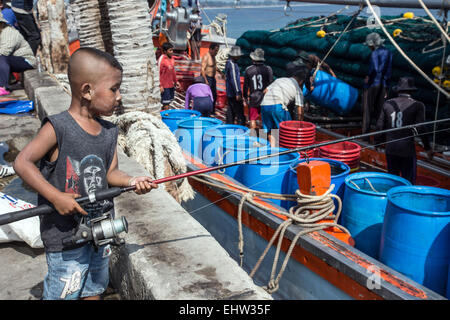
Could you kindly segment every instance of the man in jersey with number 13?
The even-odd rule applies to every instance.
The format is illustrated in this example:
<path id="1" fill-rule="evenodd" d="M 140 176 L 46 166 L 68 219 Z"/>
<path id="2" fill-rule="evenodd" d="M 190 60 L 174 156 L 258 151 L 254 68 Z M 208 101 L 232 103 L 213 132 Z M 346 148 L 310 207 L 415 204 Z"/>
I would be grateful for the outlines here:
<path id="1" fill-rule="evenodd" d="M 253 64 L 246 68 L 244 75 L 243 93 L 244 101 L 249 106 L 249 111 L 250 129 L 256 129 L 256 121 L 260 113 L 260 106 L 264 96 L 264 92 L 267 87 L 273 80 L 273 72 L 271 67 L 264 64 L 264 52 L 262 48 L 258 48 L 249 54 Z"/>
<path id="2" fill-rule="evenodd" d="M 414 79 L 410 77 L 403 77 L 399 79 L 398 85 L 392 89 L 397 92 L 398 97 L 386 101 L 383 106 L 377 122 L 377 130 L 397 128 L 415 124 L 425 122 L 425 107 L 423 103 L 412 98 L 411 93 L 417 90 L 414 84 Z M 392 132 L 386 133 L 386 147 L 385 149 L 388 173 L 401 176 L 414 184 L 416 180 L 416 169 L 417 165 L 416 154 L 413 130 L 405 129 Z M 421 138 L 429 159 L 433 159 L 433 153 L 430 147 L 428 136 L 421 134 Z M 424 126 L 416 128 L 423 133 L 429 131 Z M 380 142 L 378 137 L 377 142 Z"/>

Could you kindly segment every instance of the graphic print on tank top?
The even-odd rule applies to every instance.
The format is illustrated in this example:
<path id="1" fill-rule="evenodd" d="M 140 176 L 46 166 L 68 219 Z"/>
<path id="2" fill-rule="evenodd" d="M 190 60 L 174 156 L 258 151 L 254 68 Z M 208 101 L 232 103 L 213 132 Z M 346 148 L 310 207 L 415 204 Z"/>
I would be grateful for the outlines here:
<path id="1" fill-rule="evenodd" d="M 66 159 L 66 172 L 65 193 L 76 193 L 85 196 L 100 190 L 107 189 L 108 186 L 106 178 L 106 170 L 102 159 L 95 155 L 87 155 L 79 162 L 68 157 Z M 104 200 L 83 205 L 83 207 L 89 215 L 89 219 L 97 217 L 111 210 L 113 206 L 112 200 Z"/>

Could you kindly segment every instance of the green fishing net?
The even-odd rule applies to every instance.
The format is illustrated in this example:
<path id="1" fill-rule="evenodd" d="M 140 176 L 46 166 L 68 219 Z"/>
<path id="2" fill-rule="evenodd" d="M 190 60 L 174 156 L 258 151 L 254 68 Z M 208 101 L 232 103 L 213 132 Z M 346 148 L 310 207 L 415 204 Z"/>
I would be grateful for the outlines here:
<path id="1" fill-rule="evenodd" d="M 286 76 L 285 69 L 286 64 L 293 60 L 298 51 L 303 50 L 323 58 L 353 17 L 344 15 L 336 15 L 331 17 L 317 16 L 299 19 L 278 30 L 249 30 L 237 39 L 236 45 L 240 46 L 245 55 L 238 61 L 242 73 L 251 63 L 250 52 L 259 47 L 265 51 L 266 64 L 272 67 L 275 78 Z M 391 85 L 395 84 L 401 76 L 411 76 L 415 78 L 418 90 L 413 96 L 427 105 L 427 117 L 433 117 L 427 120 L 433 120 L 437 101 L 437 90 L 420 75 L 395 48 L 386 37 L 381 28 L 368 26 L 368 17 L 358 16 L 331 52 L 326 61 L 335 72 L 338 78 L 359 90 L 361 94 L 363 88 L 364 78 L 368 71 L 371 50 L 364 44 L 366 37 L 369 33 L 378 32 L 385 41 L 384 46 L 393 53 L 393 59 Z M 392 35 L 395 29 L 402 29 L 400 35 L 393 38 L 411 60 L 433 80 L 432 69 L 436 66 L 440 66 L 443 56 L 443 45 L 440 32 L 428 17 L 416 17 L 412 19 L 407 19 L 399 16 L 382 16 L 381 18 L 388 32 Z M 442 115 L 449 114 L 449 103 L 441 94 L 438 113 Z M 324 30 L 327 35 L 321 39 L 317 36 L 318 30 Z M 361 108 L 356 106 L 355 112 L 360 112 Z M 447 56 L 450 51 L 447 48 Z"/>

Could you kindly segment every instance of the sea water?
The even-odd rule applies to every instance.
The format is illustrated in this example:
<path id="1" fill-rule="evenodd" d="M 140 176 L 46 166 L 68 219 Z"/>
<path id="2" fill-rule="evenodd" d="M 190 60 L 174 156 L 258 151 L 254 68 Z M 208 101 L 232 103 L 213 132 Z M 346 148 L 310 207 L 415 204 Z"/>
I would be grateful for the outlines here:
<path id="1" fill-rule="evenodd" d="M 227 1 L 228 5 L 217 7 L 212 7 L 216 1 L 200 1 L 200 5 L 202 20 L 204 25 L 210 24 L 218 14 L 227 14 L 226 34 L 228 37 L 237 39 L 245 32 L 249 30 L 276 30 L 285 26 L 289 23 L 294 22 L 298 19 L 321 15 L 327 16 L 341 10 L 340 14 L 350 15 L 359 10 L 357 6 L 330 5 L 326 4 L 306 3 L 291 3 L 288 10 L 284 10 L 285 3 L 279 0 L 263 5 L 258 5 L 259 0 L 251 1 L 237 1 L 241 5 L 234 7 L 235 1 Z M 381 8 L 374 6 L 378 14 L 385 15 L 400 15 L 406 12 L 413 12 L 415 16 L 426 16 L 424 9 L 386 8 Z M 367 17 L 372 15 L 367 7 L 360 14 Z M 440 20 L 438 10 L 430 10 L 435 17 Z M 183 1 L 182 6 L 186 1 Z"/>

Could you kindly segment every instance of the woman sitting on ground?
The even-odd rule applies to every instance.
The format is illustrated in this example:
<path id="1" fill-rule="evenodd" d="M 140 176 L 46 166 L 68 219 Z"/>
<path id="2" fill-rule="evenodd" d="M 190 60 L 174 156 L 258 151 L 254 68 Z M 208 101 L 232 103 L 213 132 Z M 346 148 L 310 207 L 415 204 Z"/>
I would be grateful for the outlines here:
<path id="1" fill-rule="evenodd" d="M 201 112 L 203 117 L 209 117 L 213 110 L 213 97 L 212 92 L 209 85 L 205 84 L 204 78 L 201 76 L 194 78 L 194 84 L 188 87 L 185 98 L 185 109 L 192 109 Z"/>
<path id="2" fill-rule="evenodd" d="M 36 64 L 36 59 L 28 43 L 16 29 L 9 25 L 7 21 L 0 15 L 0 96 L 9 94 L 8 88 L 10 75 L 11 72 L 15 72 L 20 73 L 26 70 L 33 69 Z"/>

